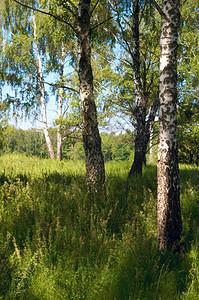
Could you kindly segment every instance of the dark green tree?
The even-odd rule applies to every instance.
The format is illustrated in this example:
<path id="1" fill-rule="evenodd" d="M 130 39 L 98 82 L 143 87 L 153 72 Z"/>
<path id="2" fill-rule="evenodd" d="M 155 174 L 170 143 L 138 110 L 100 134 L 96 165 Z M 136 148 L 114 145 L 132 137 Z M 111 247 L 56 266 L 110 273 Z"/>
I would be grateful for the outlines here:
<path id="1" fill-rule="evenodd" d="M 181 24 L 179 34 L 178 65 L 178 89 L 179 93 L 178 110 L 178 130 L 177 132 L 178 136 L 179 158 L 180 162 L 199 164 L 199 129 L 198 125 L 199 121 L 199 102 L 198 91 L 199 82 L 198 75 L 199 71 L 198 58 L 199 51 L 198 46 L 198 11 L 197 13 L 198 3 L 196 0 L 191 0 L 184 3 L 181 9 Z"/>

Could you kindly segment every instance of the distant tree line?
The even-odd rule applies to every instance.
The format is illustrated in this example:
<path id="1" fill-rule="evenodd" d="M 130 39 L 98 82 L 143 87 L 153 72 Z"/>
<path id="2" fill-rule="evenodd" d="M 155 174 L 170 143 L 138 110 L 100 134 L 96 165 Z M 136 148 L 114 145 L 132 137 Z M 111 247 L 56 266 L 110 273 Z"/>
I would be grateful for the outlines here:
<path id="1" fill-rule="evenodd" d="M 49 155 L 44 135 L 43 130 L 27 129 L 29 130 L 18 129 L 13 126 L 6 125 L 1 123 L 0 126 L 0 153 L 21 153 L 28 156 L 36 156 L 42 158 L 49 158 Z M 115 132 L 107 133 L 101 133 L 102 143 L 102 149 L 105 161 L 120 160 L 125 161 L 133 158 L 134 153 L 133 132 L 128 130 L 124 133 L 115 134 Z M 197 134 L 190 130 L 183 132 L 183 128 L 182 124 L 179 124 L 178 129 L 179 153 L 179 162 L 189 164 L 199 164 L 199 155 L 198 151 L 199 145 L 199 139 Z M 83 160 L 85 159 L 83 144 L 81 140 L 81 132 L 77 131 L 75 136 L 69 136 L 63 139 L 62 149 L 63 157 L 64 159 Z M 57 134 L 55 129 L 50 128 L 49 132 L 53 145 L 54 150 L 56 150 L 57 144 Z M 153 162 L 156 163 L 157 157 L 157 135 L 154 136 L 153 158 Z M 149 155 L 150 150 L 148 146 L 147 157 Z"/>
<path id="2" fill-rule="evenodd" d="M 48 159 L 49 155 L 44 135 L 43 130 L 27 129 L 29 130 L 18 129 L 13 126 L 8 126 L 6 127 L 1 127 L 0 133 L 1 135 L 0 141 L 2 141 L 0 145 L 1 149 L 1 153 L 21 153 L 28 156 L 35 156 Z M 133 154 L 132 134 L 129 130 L 127 133 L 123 134 L 108 133 L 104 133 L 101 135 L 102 139 L 103 151 L 105 161 L 116 160 L 128 160 Z M 81 132 L 76 132 L 76 137 L 71 136 L 67 138 L 63 139 L 62 151 L 64 159 L 75 159 L 80 160 L 85 159 L 83 144 L 81 140 Z M 55 150 L 57 146 L 56 130 L 50 127 L 49 133 Z"/>

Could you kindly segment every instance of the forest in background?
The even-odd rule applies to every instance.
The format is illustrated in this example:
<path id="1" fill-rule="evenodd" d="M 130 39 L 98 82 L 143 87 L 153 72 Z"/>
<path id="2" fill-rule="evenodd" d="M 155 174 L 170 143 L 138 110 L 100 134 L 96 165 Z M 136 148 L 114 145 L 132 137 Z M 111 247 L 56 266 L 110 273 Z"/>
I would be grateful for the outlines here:
<path id="1" fill-rule="evenodd" d="M 0 135 L 0 153 L 19 153 L 28 156 L 36 156 L 42 158 L 48 158 L 49 155 L 44 135 L 42 129 L 38 130 L 31 129 L 27 130 L 19 129 L 4 123 L 1 128 Z M 191 109 L 188 113 L 188 120 L 185 127 L 184 119 L 178 126 L 178 139 L 179 161 L 181 163 L 193 165 L 199 165 L 199 136 L 197 127 L 193 128 L 194 120 L 195 117 Z M 101 133 L 102 143 L 102 148 L 105 161 L 118 160 L 133 160 L 134 150 L 134 133 L 127 129 L 126 133 Z M 76 130 L 72 135 L 69 131 L 65 133 L 62 146 L 62 151 L 63 159 L 84 160 L 85 157 L 80 130 Z M 147 154 L 147 161 L 153 164 L 156 164 L 157 158 L 157 127 L 154 131 L 154 137 L 151 158 L 150 157 L 150 148 L 148 145 Z M 56 133 L 56 129 L 50 128 L 49 130 L 54 149 L 56 151 L 57 144 Z M 158 125 L 156 122 L 156 128 Z"/>

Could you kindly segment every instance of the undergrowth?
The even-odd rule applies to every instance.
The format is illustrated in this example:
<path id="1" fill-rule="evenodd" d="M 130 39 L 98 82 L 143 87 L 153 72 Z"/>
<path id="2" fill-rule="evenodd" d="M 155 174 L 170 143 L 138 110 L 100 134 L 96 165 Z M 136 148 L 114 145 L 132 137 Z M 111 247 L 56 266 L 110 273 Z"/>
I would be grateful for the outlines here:
<path id="1" fill-rule="evenodd" d="M 128 162 L 111 162 L 106 164 L 106 177 L 107 197 L 98 203 L 93 201 L 91 207 L 87 205 L 88 196 L 86 191 L 84 163 L 66 161 L 60 162 L 14 155 L 0 157 L 0 299 L 101 299 L 170 300 L 178 299 L 189 300 L 198 299 L 199 289 L 199 169 L 188 166 L 180 166 L 181 190 L 181 203 L 184 235 L 185 253 L 180 254 L 163 253 L 157 250 L 156 233 L 156 167 L 152 165 L 145 167 L 142 178 L 134 178 L 127 196 L 126 189 L 126 179 L 130 166 Z"/>

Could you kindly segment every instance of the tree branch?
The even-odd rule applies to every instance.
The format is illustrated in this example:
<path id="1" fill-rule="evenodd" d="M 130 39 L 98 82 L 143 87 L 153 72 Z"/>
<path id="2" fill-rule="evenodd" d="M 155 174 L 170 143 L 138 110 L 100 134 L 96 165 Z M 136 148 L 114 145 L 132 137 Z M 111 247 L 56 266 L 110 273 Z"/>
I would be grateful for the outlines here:
<path id="1" fill-rule="evenodd" d="M 76 8 L 76 6 L 72 1 L 68 0 L 66 0 L 68 3 L 69 1 L 69 3 L 74 9 L 77 14 L 78 8 L 77 6 Z"/>
<path id="2" fill-rule="evenodd" d="M 184 0 L 182 4 L 181 3 L 181 7 L 185 5 L 184 4 L 188 1 L 186 0 Z"/>
<path id="3" fill-rule="evenodd" d="M 115 2 L 114 4 L 109 0 L 109 2 L 112 8 L 116 13 L 118 17 L 118 24 L 122 33 L 122 38 L 120 38 L 120 41 L 116 36 L 116 34 L 114 37 L 116 41 L 120 43 L 120 44 L 125 50 L 126 51 L 131 55 L 132 58 L 133 56 L 133 54 L 131 50 L 131 45 L 130 47 L 129 43 L 125 37 L 124 31 L 121 24 L 120 19 L 121 17 L 124 21 L 130 28 L 131 26 L 127 19 L 118 11 L 118 9 Z M 125 47 L 123 43 L 127 44 L 126 45 L 126 47 Z"/>
<path id="4" fill-rule="evenodd" d="M 97 0 L 96 3 L 91 11 L 90 16 L 91 16 L 97 6 L 99 2 L 99 0 Z"/>
<path id="5" fill-rule="evenodd" d="M 76 18 L 78 11 L 78 9 L 72 1 L 68 0 L 65 1 L 67 2 L 73 7 L 71 8 L 67 7 L 67 5 L 63 3 L 62 2 L 64 1 L 60 1 L 64 8 L 65 8 L 73 14 L 73 16 L 75 16 Z M 71 9 L 73 8 L 75 11 L 75 12 Z"/>
<path id="6" fill-rule="evenodd" d="M 159 5 L 155 0 L 151 0 L 151 1 L 154 5 L 158 11 L 160 15 L 166 19 L 168 22 L 168 18 L 167 17 L 160 6 Z"/>
<path id="7" fill-rule="evenodd" d="M 49 15 L 50 16 L 56 19 L 61 22 L 65 23 L 66 24 L 76 33 L 76 31 L 74 27 L 69 23 L 63 19 L 58 16 L 54 16 L 56 15 L 49 13 L 51 12 L 46 12 L 42 10 L 38 9 L 35 8 L 28 5 L 24 4 L 17 0 L 12 0 L 16 3 L 26 8 L 39 12 L 43 14 Z"/>
<path id="8" fill-rule="evenodd" d="M 49 85 L 55 87 L 60 88 L 67 89 L 74 92 L 79 94 L 79 91 L 70 87 L 60 84 L 55 84 L 43 81 L 41 81 L 41 83 Z"/>
<path id="9" fill-rule="evenodd" d="M 96 25 L 91 28 L 91 31 L 96 28 L 103 24 L 109 20 L 113 18 L 114 17 L 109 17 L 109 18 Z"/>

